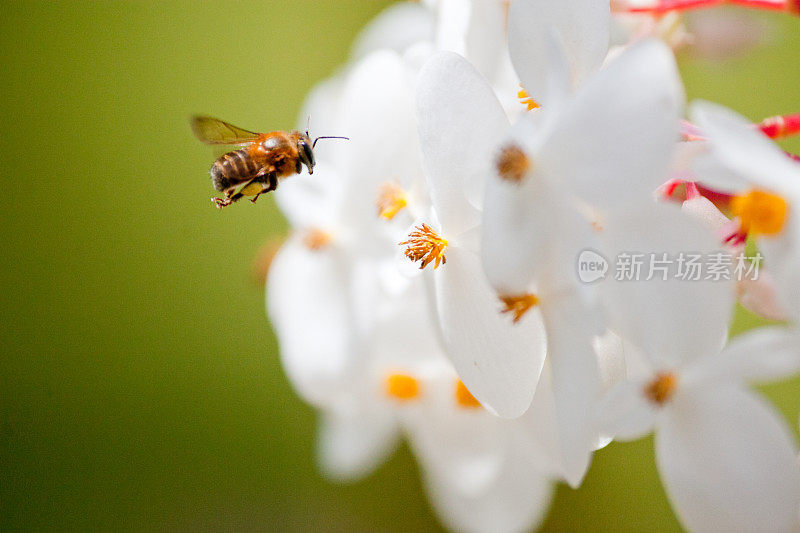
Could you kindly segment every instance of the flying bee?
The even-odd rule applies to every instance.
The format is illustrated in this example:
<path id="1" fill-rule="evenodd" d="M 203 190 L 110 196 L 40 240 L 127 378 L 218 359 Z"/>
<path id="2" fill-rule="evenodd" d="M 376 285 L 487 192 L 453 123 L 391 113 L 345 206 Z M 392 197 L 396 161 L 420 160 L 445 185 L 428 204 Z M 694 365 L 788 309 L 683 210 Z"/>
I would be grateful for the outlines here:
<path id="1" fill-rule="evenodd" d="M 218 119 L 205 116 L 194 116 L 191 121 L 193 131 L 199 140 L 207 144 L 240 146 L 241 148 L 225 153 L 216 160 L 210 170 L 210 176 L 215 189 L 225 194 L 224 198 L 215 197 L 211 200 L 221 209 L 239 200 L 244 196 L 253 196 L 250 200 L 254 204 L 261 194 L 276 190 L 279 180 L 301 172 L 303 164 L 312 175 L 315 162 L 313 150 L 318 140 L 329 138 L 348 139 L 344 137 L 317 137 L 312 143 L 307 129 L 306 133 L 296 132 L 275 131 L 268 133 L 256 133 L 237 127 Z"/>

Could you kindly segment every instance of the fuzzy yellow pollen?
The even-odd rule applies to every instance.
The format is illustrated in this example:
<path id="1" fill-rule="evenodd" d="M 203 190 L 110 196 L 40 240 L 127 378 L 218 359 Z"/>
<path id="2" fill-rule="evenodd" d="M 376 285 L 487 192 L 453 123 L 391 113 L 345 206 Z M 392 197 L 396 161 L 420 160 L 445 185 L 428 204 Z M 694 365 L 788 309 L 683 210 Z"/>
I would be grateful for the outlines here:
<path id="1" fill-rule="evenodd" d="M 407 206 L 407 196 L 405 191 L 397 184 L 393 182 L 385 182 L 379 188 L 376 203 L 378 210 L 378 216 L 386 220 L 391 220 L 399 212 Z"/>
<path id="2" fill-rule="evenodd" d="M 539 108 L 540 104 L 533 99 L 527 92 L 524 88 L 521 88 L 517 95 L 517 96 L 520 101 L 520 103 L 526 106 L 528 111 Z"/>
<path id="3" fill-rule="evenodd" d="M 439 264 L 446 264 L 446 259 L 444 253 L 448 245 L 447 240 L 442 238 L 431 228 L 423 222 L 420 226 L 416 226 L 413 231 L 409 233 L 409 239 L 398 244 L 407 246 L 405 252 L 405 256 L 413 262 L 421 261 L 421 270 L 434 261 L 434 268 L 438 268 Z"/>
<path id="4" fill-rule="evenodd" d="M 471 409 L 482 407 L 480 403 L 470 392 L 461 380 L 459 378 L 456 383 L 455 394 L 456 401 L 460 407 Z"/>
<path id="5" fill-rule="evenodd" d="M 522 149 L 518 145 L 510 144 L 502 148 L 496 159 L 496 168 L 499 176 L 504 180 L 515 183 L 520 183 L 525 177 L 531 167 L 531 161 Z"/>
<path id="6" fill-rule="evenodd" d="M 418 380 L 412 376 L 406 374 L 396 373 L 387 375 L 384 383 L 386 396 L 402 401 L 409 401 L 418 398 L 420 394 L 420 385 Z"/>
<path id="7" fill-rule="evenodd" d="M 779 196 L 765 191 L 753 190 L 745 194 L 736 196 L 731 200 L 731 213 L 739 218 L 741 222 L 741 229 L 746 232 L 763 235 L 778 235 L 782 230 L 786 221 L 788 210 L 788 202 Z"/>
<path id="8" fill-rule="evenodd" d="M 303 237 L 303 242 L 306 247 L 313 251 L 318 251 L 326 247 L 330 242 L 332 238 L 330 234 L 318 228 L 312 228 L 307 230 Z"/>
<path id="9" fill-rule="evenodd" d="M 644 387 L 644 395 L 648 400 L 657 405 L 664 405 L 673 395 L 677 385 L 677 376 L 670 372 L 661 372 L 656 374 L 653 380 Z"/>
<path id="10" fill-rule="evenodd" d="M 512 295 L 500 295 L 499 298 L 503 304 L 502 313 L 509 313 L 513 315 L 513 322 L 516 323 L 533 307 L 539 303 L 538 297 L 533 294 Z"/>

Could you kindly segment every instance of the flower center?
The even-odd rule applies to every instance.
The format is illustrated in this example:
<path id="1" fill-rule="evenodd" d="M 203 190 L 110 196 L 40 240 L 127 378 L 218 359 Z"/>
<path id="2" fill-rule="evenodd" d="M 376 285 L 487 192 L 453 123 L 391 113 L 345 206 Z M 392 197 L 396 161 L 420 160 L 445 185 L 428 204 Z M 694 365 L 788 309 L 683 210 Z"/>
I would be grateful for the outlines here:
<path id="1" fill-rule="evenodd" d="M 521 85 L 520 86 L 521 88 L 517 95 L 518 99 L 519 99 L 521 104 L 526 105 L 528 111 L 535 109 L 540 107 L 540 104 L 533 99 Z"/>
<path id="2" fill-rule="evenodd" d="M 510 144 L 502 148 L 496 159 L 496 167 L 498 174 L 502 179 L 515 183 L 520 183 L 524 178 L 531 167 L 531 161 L 522 149 L 518 145 Z"/>
<path id="3" fill-rule="evenodd" d="M 434 268 L 438 268 L 439 265 L 447 262 L 444 253 L 448 245 L 447 240 L 443 239 L 431 228 L 423 222 L 420 226 L 416 226 L 413 231 L 409 233 L 408 240 L 399 243 L 401 246 L 406 245 L 405 256 L 413 262 L 421 261 L 421 269 L 434 261 Z"/>
<path id="4" fill-rule="evenodd" d="M 393 373 L 386 376 L 384 385 L 387 396 L 402 401 L 409 401 L 418 398 L 420 394 L 420 385 L 418 380 L 412 376 L 400 373 Z"/>
<path id="5" fill-rule="evenodd" d="M 775 235 L 781 232 L 785 224 L 788 210 L 788 202 L 779 196 L 765 191 L 753 190 L 745 194 L 736 196 L 731 201 L 731 213 L 740 218 L 743 231 L 764 235 Z"/>
<path id="6" fill-rule="evenodd" d="M 670 372 L 659 372 L 650 383 L 647 384 L 644 389 L 644 396 L 650 401 L 658 405 L 662 405 L 668 401 L 673 396 L 677 383 L 677 376 Z"/>
<path id="7" fill-rule="evenodd" d="M 458 379 L 456 385 L 455 394 L 456 400 L 459 406 L 465 408 L 472 409 L 481 407 L 480 402 L 473 396 L 460 379 Z"/>
<path id="8" fill-rule="evenodd" d="M 379 188 L 376 203 L 378 210 L 378 216 L 386 220 L 391 220 L 400 211 L 407 206 L 407 197 L 405 191 L 397 184 L 393 182 L 385 182 Z"/>
<path id="9" fill-rule="evenodd" d="M 303 237 L 303 242 L 307 248 L 313 251 L 318 251 L 328 246 L 332 238 L 332 236 L 327 232 L 318 228 L 308 229 Z"/>
<path id="10" fill-rule="evenodd" d="M 528 294 L 514 295 L 499 295 L 499 298 L 503 304 L 502 313 L 513 313 L 513 322 L 516 323 L 526 314 L 529 309 L 537 305 L 539 300 L 534 294 L 526 293 Z"/>

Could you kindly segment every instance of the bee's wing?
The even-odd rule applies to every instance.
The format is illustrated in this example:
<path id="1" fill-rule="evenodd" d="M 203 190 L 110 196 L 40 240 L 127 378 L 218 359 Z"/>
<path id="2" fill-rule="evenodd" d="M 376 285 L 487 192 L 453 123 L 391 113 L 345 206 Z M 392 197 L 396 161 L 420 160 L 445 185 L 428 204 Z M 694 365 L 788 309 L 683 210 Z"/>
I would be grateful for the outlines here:
<path id="1" fill-rule="evenodd" d="M 197 138 L 203 142 L 209 144 L 218 144 L 237 145 L 246 144 L 254 141 L 260 134 L 248 131 L 218 119 L 206 116 L 194 116 L 191 120 L 192 129 Z"/>

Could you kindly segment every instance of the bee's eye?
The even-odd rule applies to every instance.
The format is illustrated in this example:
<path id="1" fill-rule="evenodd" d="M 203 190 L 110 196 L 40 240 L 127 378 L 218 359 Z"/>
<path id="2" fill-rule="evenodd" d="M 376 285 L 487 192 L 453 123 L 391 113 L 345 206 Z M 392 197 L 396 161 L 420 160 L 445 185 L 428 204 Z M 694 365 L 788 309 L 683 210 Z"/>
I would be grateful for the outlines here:
<path id="1" fill-rule="evenodd" d="M 315 161 L 313 151 L 310 145 L 305 142 L 301 142 L 300 145 L 303 154 L 304 162 L 310 169 L 315 165 Z"/>

